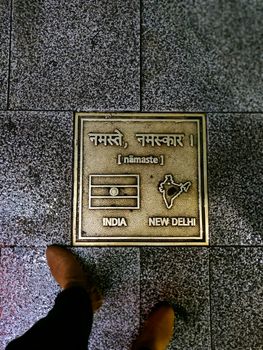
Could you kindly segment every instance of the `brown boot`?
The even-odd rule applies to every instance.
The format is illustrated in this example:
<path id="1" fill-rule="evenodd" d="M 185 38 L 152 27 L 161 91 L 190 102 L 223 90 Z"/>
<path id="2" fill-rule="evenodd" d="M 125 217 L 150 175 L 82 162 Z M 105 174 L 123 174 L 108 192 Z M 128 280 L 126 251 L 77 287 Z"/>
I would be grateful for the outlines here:
<path id="1" fill-rule="evenodd" d="M 141 335 L 137 339 L 133 348 L 133 350 L 166 350 L 172 338 L 173 334 L 175 315 L 173 307 L 167 302 L 159 303 L 150 314 L 149 317 L 145 323 Z"/>
<path id="2" fill-rule="evenodd" d="M 83 269 L 80 264 L 77 260 L 73 253 L 65 248 L 56 245 L 52 245 L 47 248 L 46 252 L 47 262 L 51 272 L 53 276 L 62 289 L 66 289 L 70 287 L 76 286 L 80 286 L 85 288 L 88 293 L 90 297 L 93 311 L 94 312 L 101 306 L 102 302 L 102 298 L 100 294 L 94 285 L 89 281 L 87 273 Z"/>

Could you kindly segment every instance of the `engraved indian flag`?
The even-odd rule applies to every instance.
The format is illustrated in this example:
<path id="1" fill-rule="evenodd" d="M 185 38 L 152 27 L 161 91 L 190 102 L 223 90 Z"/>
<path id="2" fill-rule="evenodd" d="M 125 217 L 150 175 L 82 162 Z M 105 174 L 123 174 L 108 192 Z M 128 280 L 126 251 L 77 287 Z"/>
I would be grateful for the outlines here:
<path id="1" fill-rule="evenodd" d="M 139 175 L 131 174 L 133 175 L 119 174 L 94 174 L 89 176 L 89 209 L 140 209 L 140 180 Z"/>

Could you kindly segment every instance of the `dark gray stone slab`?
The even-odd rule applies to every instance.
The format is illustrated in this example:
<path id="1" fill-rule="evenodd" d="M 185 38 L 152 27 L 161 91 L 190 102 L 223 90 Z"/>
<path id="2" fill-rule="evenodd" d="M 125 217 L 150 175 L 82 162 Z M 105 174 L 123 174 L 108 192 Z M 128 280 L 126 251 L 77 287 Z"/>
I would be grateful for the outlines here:
<path id="1" fill-rule="evenodd" d="M 208 114 L 208 139 L 209 143 L 208 154 L 209 207 L 209 228 L 212 244 L 221 245 L 262 245 L 263 241 L 263 215 L 262 211 L 263 199 L 262 195 L 263 191 L 263 114 L 235 114 Z"/>
<path id="2" fill-rule="evenodd" d="M 95 262 L 98 284 L 104 295 L 104 303 L 100 310 L 95 314 L 93 327 L 89 343 L 89 349 L 94 350 L 101 349 L 130 350 L 132 342 L 138 333 L 140 313 L 140 271 L 139 248 L 104 248 L 88 249 L 88 250 Z M 81 250 L 86 254 L 87 248 L 79 248 L 78 252 Z"/>
<path id="3" fill-rule="evenodd" d="M 143 110 L 212 111 L 261 111 L 263 106 L 262 87 L 262 53 L 261 46 L 263 30 L 263 4 L 262 0 L 248 1 L 212 1 L 208 0 L 186 1 L 181 0 L 171 1 L 167 0 L 159 2 L 154 0 L 143 0 L 143 9 L 142 59 L 143 63 L 142 92 Z"/>
<path id="4" fill-rule="evenodd" d="M 40 2 L 14 0 L 12 68 L 11 81 L 11 109 L 32 109 L 115 110 L 135 110 L 139 108 L 139 11 L 139 1 L 133 0 L 128 2 L 124 0 L 109 2 L 105 0 L 99 2 L 78 0 L 74 1 L 58 2 L 54 0 L 47 0 Z"/>
<path id="5" fill-rule="evenodd" d="M 262 349 L 262 288 L 263 276 L 262 272 L 263 252 L 262 248 L 214 248 L 211 255 L 211 300 L 212 322 L 212 329 L 213 349 L 218 350 L 222 349 L 227 350 L 238 349 L 243 350 L 252 349 L 258 350 Z"/>
<path id="6" fill-rule="evenodd" d="M 71 197 L 72 175 L 72 113 L 38 112 L 0 112 L 1 143 L 0 194 L 1 207 L 0 224 L 1 236 L 0 245 L 27 245 L 32 246 L 45 245 L 53 242 L 70 244 L 71 238 Z"/>
<path id="7" fill-rule="evenodd" d="M 139 322 L 139 250 L 135 248 L 107 248 L 103 249 L 79 248 L 74 250 L 87 267 L 94 275 L 104 295 L 104 303 L 100 310 L 95 314 L 89 345 L 89 350 L 104 349 L 128 350 L 133 339 L 138 330 Z M 40 318 L 44 316 L 52 306 L 56 296 L 60 289 L 53 279 L 46 264 L 45 249 L 41 248 L 36 249 L 22 248 L 3 248 L 2 252 L 1 261 L 0 290 L 2 298 L 1 306 L 2 314 L 0 321 L 0 334 L 4 345 L 12 339 L 22 334 Z"/>
<path id="8" fill-rule="evenodd" d="M 210 323 L 209 319 L 210 315 L 209 298 L 209 274 L 208 251 L 206 248 L 180 248 L 141 248 L 141 311 L 142 319 L 145 320 L 149 312 L 156 303 L 164 300 L 179 304 L 185 308 L 189 314 L 187 323 L 179 319 L 176 320 L 174 337 L 169 349 L 184 349 L 199 350 L 211 349 L 210 344 Z"/>
<path id="9" fill-rule="evenodd" d="M 5 248 L 1 250 L 1 265 L 0 284 L 1 306 L 0 331 L 0 338 L 2 338 L 7 342 L 22 334 L 27 330 L 39 319 L 45 316 L 53 304 L 59 289 L 52 277 L 46 264 L 45 253 L 45 248 L 32 249 L 18 248 Z"/>
<path id="10" fill-rule="evenodd" d="M 0 3 L 0 109 L 7 109 L 8 81 L 9 56 L 10 33 L 9 35 L 10 25 L 10 8 L 11 0 L 2 0 Z"/>

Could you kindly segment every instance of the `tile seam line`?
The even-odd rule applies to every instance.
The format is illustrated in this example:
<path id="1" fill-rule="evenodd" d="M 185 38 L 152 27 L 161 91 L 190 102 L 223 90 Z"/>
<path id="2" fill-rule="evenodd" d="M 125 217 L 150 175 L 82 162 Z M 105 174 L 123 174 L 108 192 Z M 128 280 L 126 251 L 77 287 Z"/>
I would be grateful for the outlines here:
<path id="1" fill-rule="evenodd" d="M 76 111 L 77 110 L 69 109 L 11 109 L 3 110 L 5 109 L 0 109 L 0 112 L 68 112 L 75 113 Z M 91 112 L 93 112 L 92 110 Z"/>
<path id="2" fill-rule="evenodd" d="M 65 109 L 0 109 L 0 112 L 62 112 L 81 113 L 140 113 L 140 111 L 138 110 L 127 110 L 123 109 L 117 110 L 95 110 L 97 109 L 91 110 L 83 110 Z"/>
<path id="3" fill-rule="evenodd" d="M 15 248 L 33 248 L 37 249 L 40 248 L 44 248 L 52 244 L 59 244 L 59 245 L 71 248 L 98 248 L 100 249 L 107 248 L 111 249 L 116 247 L 104 246 L 89 246 L 76 246 L 72 245 L 72 243 L 68 244 L 64 243 L 57 243 L 47 242 L 47 244 L 45 245 L 15 245 L 17 244 L 9 245 L 0 245 L 0 249 Z M 244 246 L 170 246 L 167 248 L 177 248 L 190 250 L 193 249 L 201 249 L 206 248 L 209 250 L 211 250 L 215 248 L 228 248 L 243 249 L 254 248 L 258 249 L 263 248 L 263 245 L 246 245 Z M 123 248 L 121 249 L 130 248 L 136 248 L 140 249 L 140 256 L 139 256 L 141 259 L 141 249 L 148 248 L 150 247 L 148 246 L 144 246 L 140 247 L 132 246 L 122 247 L 124 246 L 118 246 L 118 248 Z M 156 248 L 164 248 L 161 246 L 156 246 Z"/>
<path id="4" fill-rule="evenodd" d="M 191 114 L 204 113 L 206 112 L 199 112 L 183 111 L 185 112 L 175 110 L 173 111 L 150 111 L 130 110 L 121 109 L 119 110 L 95 110 L 97 109 L 91 110 L 83 110 L 63 109 L 0 109 L 0 112 L 62 112 L 83 113 L 132 113 L 152 113 L 156 114 L 161 113 L 163 114 L 168 113 L 185 114 L 183 113 Z"/>
<path id="5" fill-rule="evenodd" d="M 254 245 L 254 244 L 252 245 L 210 245 L 211 250 L 213 248 L 263 248 L 263 244 L 258 245 Z"/>
<path id="6" fill-rule="evenodd" d="M 211 283 L 212 279 L 211 266 L 211 251 L 209 248 L 208 255 L 208 266 L 209 274 L 208 272 L 209 284 L 209 312 L 210 334 L 210 344 L 211 350 L 215 349 L 214 348 L 213 343 L 213 338 L 212 329 L 213 331 L 212 324 L 212 292 Z"/>
<path id="7" fill-rule="evenodd" d="M 138 332 L 136 333 L 139 333 L 141 326 L 141 322 L 142 306 L 141 299 L 142 295 L 141 288 L 141 253 L 142 247 L 137 248 L 139 249 L 139 311 L 138 328 Z"/>
<path id="8" fill-rule="evenodd" d="M 196 111 L 186 110 L 179 110 L 175 109 L 171 110 L 142 110 L 142 108 L 133 110 L 129 109 L 130 110 L 122 109 L 114 110 L 110 110 L 104 109 L 106 110 L 97 109 L 87 110 L 83 109 L 79 110 L 73 109 L 12 109 L 9 108 L 5 109 L 0 109 L 0 112 L 57 112 L 90 113 L 94 113 L 98 112 L 103 113 L 143 113 L 182 113 L 180 114 L 189 113 L 196 114 L 203 113 L 208 115 L 209 114 L 262 114 L 263 110 L 261 111 L 208 111 L 200 110 Z"/>
<path id="9" fill-rule="evenodd" d="M 139 51 L 140 57 L 140 75 L 139 80 L 140 78 L 139 100 L 140 111 L 141 113 L 143 109 L 142 100 L 143 102 L 142 93 L 142 13 L 143 5 L 142 0 L 140 0 L 139 6 L 140 8 L 140 19 L 139 17 L 140 25 L 140 40 L 139 38 L 140 44 L 140 53 Z"/>
<path id="10" fill-rule="evenodd" d="M 13 0 L 10 0 L 9 16 L 10 20 L 9 31 L 9 51 L 8 64 L 8 68 L 7 87 L 7 91 L 6 102 L 7 110 L 9 110 L 10 104 L 10 94 L 11 76 L 11 72 L 12 46 L 12 41 L 13 23 Z"/>

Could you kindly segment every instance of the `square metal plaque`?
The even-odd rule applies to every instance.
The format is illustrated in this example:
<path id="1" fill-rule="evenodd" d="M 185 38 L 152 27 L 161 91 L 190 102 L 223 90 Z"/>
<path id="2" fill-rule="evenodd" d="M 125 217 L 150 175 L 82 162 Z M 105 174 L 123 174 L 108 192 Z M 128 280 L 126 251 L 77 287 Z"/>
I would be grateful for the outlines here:
<path id="1" fill-rule="evenodd" d="M 208 245 L 208 223 L 206 159 L 206 117 L 202 114 L 146 113 L 75 113 L 74 161 L 74 187 L 73 244 L 78 246 L 155 245 Z"/>

